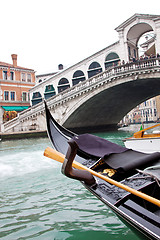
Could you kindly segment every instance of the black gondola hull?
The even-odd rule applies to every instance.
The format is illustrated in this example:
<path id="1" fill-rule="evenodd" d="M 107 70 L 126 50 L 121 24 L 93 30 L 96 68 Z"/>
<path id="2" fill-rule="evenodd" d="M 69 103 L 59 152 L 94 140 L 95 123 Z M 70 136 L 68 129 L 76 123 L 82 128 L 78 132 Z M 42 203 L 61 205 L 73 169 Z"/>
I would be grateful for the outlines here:
<path id="1" fill-rule="evenodd" d="M 147 201 L 139 199 L 140 198 L 129 193 L 124 190 L 110 184 L 99 178 L 95 177 L 97 183 L 92 186 L 88 185 L 83 181 L 81 181 L 84 186 L 93 194 L 105 204 L 112 209 L 115 214 L 121 219 L 125 222 L 125 224 L 138 233 L 142 238 L 155 239 L 160 239 L 160 209 L 152 204 L 148 204 Z M 48 135 L 54 148 L 58 151 L 66 155 L 68 148 L 68 140 L 77 136 L 77 135 L 69 131 L 58 124 L 53 118 L 46 105 L 46 113 L 47 127 Z M 152 178 L 147 178 L 143 177 L 143 174 L 134 172 L 133 175 L 121 180 L 122 183 L 132 187 L 137 190 L 143 191 L 145 193 L 150 193 L 151 189 L 157 187 L 155 180 Z M 76 161 L 90 168 L 99 158 L 91 154 L 78 150 L 78 153 L 75 158 Z M 159 199 L 159 195 L 157 192 L 155 197 Z M 134 176 L 136 177 L 134 180 Z M 142 155 L 139 156 L 142 157 Z"/>

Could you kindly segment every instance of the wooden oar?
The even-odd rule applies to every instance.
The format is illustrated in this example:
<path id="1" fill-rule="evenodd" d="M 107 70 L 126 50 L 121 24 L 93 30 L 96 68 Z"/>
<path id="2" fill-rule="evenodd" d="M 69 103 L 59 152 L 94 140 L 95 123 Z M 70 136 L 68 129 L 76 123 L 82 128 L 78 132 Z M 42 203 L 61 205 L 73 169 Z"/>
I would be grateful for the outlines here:
<path id="1" fill-rule="evenodd" d="M 160 200 L 159 200 L 141 192 L 127 186 L 110 178 L 100 174 L 96 172 L 91 169 L 90 169 L 75 161 L 74 160 L 72 166 L 75 168 L 82 170 L 86 170 L 90 172 L 91 174 L 108 182 L 114 185 L 131 193 L 137 196 L 154 204 L 160 207 Z M 64 162 L 65 156 L 57 151 L 49 147 L 47 147 L 44 152 L 44 156 L 48 157 L 62 163 Z"/>

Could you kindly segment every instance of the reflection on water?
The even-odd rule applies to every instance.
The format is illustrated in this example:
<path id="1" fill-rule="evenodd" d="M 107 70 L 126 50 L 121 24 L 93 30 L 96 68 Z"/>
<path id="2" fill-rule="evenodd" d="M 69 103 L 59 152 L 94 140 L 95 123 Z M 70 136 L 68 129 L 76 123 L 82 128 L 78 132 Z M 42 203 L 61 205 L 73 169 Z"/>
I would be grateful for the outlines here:
<path id="1" fill-rule="evenodd" d="M 54 161 L 43 156 L 44 149 L 50 145 L 49 140 L 45 138 L 39 139 L 8 141 L 0 143 L 0 179 L 1 183 L 0 188 L 0 238 L 4 240 L 31 239 L 49 239 L 63 239 L 84 239 L 118 239 L 123 240 L 128 239 L 135 240 L 139 239 L 114 215 L 114 213 L 82 186 L 80 182 L 67 178 L 61 174 L 61 164 Z M 115 132 L 117 133 L 99 134 L 106 138 L 115 142 L 119 142 L 123 145 L 122 139 L 130 133 L 123 132 Z"/>

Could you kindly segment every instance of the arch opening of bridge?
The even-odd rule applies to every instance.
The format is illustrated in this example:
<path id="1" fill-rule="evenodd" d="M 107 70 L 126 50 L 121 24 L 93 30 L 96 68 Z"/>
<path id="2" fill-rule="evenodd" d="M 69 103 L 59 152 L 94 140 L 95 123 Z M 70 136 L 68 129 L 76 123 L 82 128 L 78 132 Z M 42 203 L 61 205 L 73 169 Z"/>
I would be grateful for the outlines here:
<path id="1" fill-rule="evenodd" d="M 155 35 L 153 32 L 153 28 L 147 23 L 138 23 L 136 24 L 130 28 L 127 34 L 128 48 L 128 55 L 130 60 L 138 58 L 142 55 L 144 57 L 150 57 L 152 53 L 152 55 L 156 56 L 155 42 L 154 41 Z M 148 43 L 146 41 L 146 45 L 147 44 L 153 45 L 145 52 L 145 49 L 142 49 L 140 53 L 140 50 L 141 46 L 139 45 L 139 41 L 143 38 L 144 40 L 144 35 Z M 152 35 L 146 33 L 150 33 L 151 32 L 154 34 Z M 149 43 L 148 39 L 149 37 L 150 41 Z"/>
<path id="2" fill-rule="evenodd" d="M 113 84 L 113 86 L 100 91 L 96 93 L 93 97 L 92 94 L 84 96 L 83 103 L 81 102 L 74 111 L 69 113 L 69 116 L 64 123 L 64 126 L 74 131 L 80 132 L 84 132 L 89 131 L 91 132 L 116 129 L 117 127 L 117 123 L 132 109 L 136 106 L 145 101 L 155 96 L 160 94 L 160 77 L 152 77 L 147 79 L 142 77 L 143 78 L 135 79 L 136 80 L 130 79 L 122 82 L 118 84 Z"/>

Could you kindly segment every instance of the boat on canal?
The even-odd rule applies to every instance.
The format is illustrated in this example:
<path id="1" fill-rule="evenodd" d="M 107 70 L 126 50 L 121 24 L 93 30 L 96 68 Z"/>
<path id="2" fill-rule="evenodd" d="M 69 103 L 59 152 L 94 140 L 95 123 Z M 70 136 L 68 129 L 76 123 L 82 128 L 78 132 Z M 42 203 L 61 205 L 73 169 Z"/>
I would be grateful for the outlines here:
<path id="1" fill-rule="evenodd" d="M 75 179 L 81 182 L 85 188 L 89 191 L 110 208 L 123 222 L 144 239 L 160 239 L 160 158 L 160 154 L 159 152 L 148 154 L 136 151 L 126 148 L 94 135 L 90 134 L 86 134 L 78 135 L 68 130 L 57 123 L 51 114 L 45 102 L 47 129 L 49 138 L 52 144 L 53 148 L 47 147 L 44 152 L 45 156 L 53 159 L 62 163 L 62 173 L 66 175 L 67 177 Z"/>
<path id="2" fill-rule="evenodd" d="M 131 149 L 146 153 L 160 152 L 160 123 L 157 124 L 152 126 L 141 130 L 137 132 L 131 137 L 124 139 L 124 143 L 126 147 Z"/>

